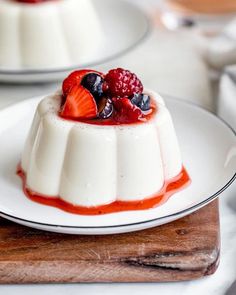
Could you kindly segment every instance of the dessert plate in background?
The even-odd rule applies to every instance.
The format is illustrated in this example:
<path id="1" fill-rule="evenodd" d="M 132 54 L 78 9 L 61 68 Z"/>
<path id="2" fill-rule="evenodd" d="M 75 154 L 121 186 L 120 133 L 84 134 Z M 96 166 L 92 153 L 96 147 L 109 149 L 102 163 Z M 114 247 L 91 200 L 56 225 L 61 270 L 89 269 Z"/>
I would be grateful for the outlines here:
<path id="1" fill-rule="evenodd" d="M 121 0 L 118 1 L 114 0 L 93 0 L 93 3 L 96 9 L 105 33 L 105 40 L 98 53 L 96 58 L 80 64 L 76 64 L 69 67 L 62 68 L 42 69 L 32 68 L 10 69 L 0 67 L 0 81 L 7 82 L 27 83 L 38 82 L 44 82 L 55 81 L 63 78 L 70 72 L 75 69 L 81 68 L 96 67 L 101 64 L 120 56 L 121 56 L 142 42 L 149 32 L 150 24 L 146 15 L 134 5 L 128 2 Z"/>
<path id="2" fill-rule="evenodd" d="M 1 144 L 0 163 L 0 216 L 27 226 L 44 230 L 72 234 L 108 234 L 135 231 L 164 224 L 182 217 L 204 206 L 213 200 L 233 182 L 236 177 L 236 136 L 234 131 L 221 120 L 214 115 L 199 107 L 189 103 L 166 97 L 166 101 L 173 118 L 183 157 L 184 164 L 192 180 L 191 185 L 171 197 L 165 204 L 152 209 L 141 211 L 131 211 L 115 213 L 98 216 L 86 216 L 70 214 L 53 207 L 38 204 L 31 201 L 23 194 L 21 180 L 15 173 L 20 157 L 28 130 L 36 107 L 42 97 L 25 101 L 0 111 L 0 140 Z"/>

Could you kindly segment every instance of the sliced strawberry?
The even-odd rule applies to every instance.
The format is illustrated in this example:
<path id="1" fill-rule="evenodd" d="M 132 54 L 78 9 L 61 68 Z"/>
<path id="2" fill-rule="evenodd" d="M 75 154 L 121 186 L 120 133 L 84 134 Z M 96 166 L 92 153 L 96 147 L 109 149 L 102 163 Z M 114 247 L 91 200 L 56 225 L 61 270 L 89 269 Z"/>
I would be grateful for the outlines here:
<path id="1" fill-rule="evenodd" d="M 84 70 L 78 70 L 71 73 L 63 82 L 62 87 L 63 94 L 65 97 L 69 93 L 73 86 L 77 85 L 81 85 L 80 84 L 84 76 L 90 73 L 95 73 L 99 74 L 102 78 L 105 75 L 97 71 L 86 69 Z"/>
<path id="2" fill-rule="evenodd" d="M 86 89 L 82 86 L 74 85 L 68 94 L 66 98 L 65 104 L 64 104 L 60 115 L 65 118 L 75 119 L 80 118 L 94 118 L 96 117 L 98 112 L 97 110 L 97 106 L 94 98 L 92 94 Z"/>

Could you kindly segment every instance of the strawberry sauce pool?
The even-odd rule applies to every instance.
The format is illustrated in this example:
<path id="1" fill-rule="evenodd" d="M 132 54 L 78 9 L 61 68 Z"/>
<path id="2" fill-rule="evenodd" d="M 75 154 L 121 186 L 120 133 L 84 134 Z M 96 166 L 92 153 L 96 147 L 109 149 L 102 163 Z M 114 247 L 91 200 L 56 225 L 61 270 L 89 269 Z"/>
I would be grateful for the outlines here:
<path id="1" fill-rule="evenodd" d="M 154 208 L 163 204 L 174 194 L 181 190 L 190 184 L 191 180 L 185 168 L 183 167 L 181 172 L 175 177 L 165 182 L 161 190 L 149 198 L 143 200 L 135 201 L 116 201 L 112 203 L 105 205 L 93 207 L 88 207 L 76 206 L 64 201 L 57 196 L 54 197 L 50 196 L 41 195 L 30 190 L 26 185 L 26 175 L 19 164 L 17 170 L 17 174 L 22 180 L 23 186 L 23 190 L 26 196 L 31 200 L 40 204 L 55 207 L 64 211 L 75 214 L 82 215 L 100 215 L 105 214 L 125 211 L 144 210 Z"/>

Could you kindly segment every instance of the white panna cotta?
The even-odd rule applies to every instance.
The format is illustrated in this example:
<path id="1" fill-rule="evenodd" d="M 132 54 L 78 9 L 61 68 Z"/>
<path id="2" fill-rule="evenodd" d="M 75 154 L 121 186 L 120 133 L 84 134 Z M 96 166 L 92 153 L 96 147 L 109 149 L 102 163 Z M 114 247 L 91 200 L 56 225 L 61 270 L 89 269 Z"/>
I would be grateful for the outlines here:
<path id="1" fill-rule="evenodd" d="M 0 67 L 5 68 L 12 68 L 14 69 L 23 67 L 34 68 L 55 68 L 68 66 L 84 62 L 94 57 L 103 42 L 103 32 L 96 12 L 90 0 L 60 0 L 48 1 L 32 4 L 14 1 L 15 0 L 0 0 Z"/>
<path id="2" fill-rule="evenodd" d="M 105 205 L 117 201 L 130 201 L 143 200 L 151 197 L 163 188 L 164 183 L 178 175 L 182 169 L 182 161 L 178 143 L 171 116 L 162 98 L 157 94 L 151 91 L 144 91 L 157 103 L 157 111 L 153 117 L 145 123 L 117 125 L 96 125 L 80 122 L 65 120 L 58 115 L 61 105 L 62 94 L 60 93 L 44 98 L 38 107 L 25 146 L 22 158 L 21 165 L 26 177 L 26 185 L 29 190 L 53 198 L 58 197 L 68 203 L 79 206 L 89 207 Z"/>

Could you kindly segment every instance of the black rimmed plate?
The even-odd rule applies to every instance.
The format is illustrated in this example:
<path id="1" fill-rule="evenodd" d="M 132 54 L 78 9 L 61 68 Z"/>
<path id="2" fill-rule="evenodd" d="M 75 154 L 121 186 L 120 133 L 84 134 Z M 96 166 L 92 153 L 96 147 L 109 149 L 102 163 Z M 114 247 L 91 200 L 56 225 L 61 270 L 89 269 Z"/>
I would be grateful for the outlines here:
<path id="1" fill-rule="evenodd" d="M 122 212 L 97 216 L 84 216 L 67 213 L 56 208 L 46 206 L 35 203 L 26 198 L 21 189 L 21 181 L 15 173 L 16 167 L 20 157 L 31 120 L 37 105 L 41 98 L 35 98 L 20 103 L 0 111 L 0 140 L 1 144 L 0 163 L 0 215 L 8 219 L 27 226 L 49 231 L 72 234 L 113 234 L 141 230 L 147 228 L 161 225 L 175 220 L 191 213 L 212 201 L 233 182 L 236 177 L 236 136 L 234 131 L 226 124 L 214 115 L 203 109 L 192 104 L 171 98 L 165 97 L 174 121 L 183 157 L 184 164 L 187 169 L 192 180 L 191 185 L 174 195 L 163 205 L 150 210 Z"/>

